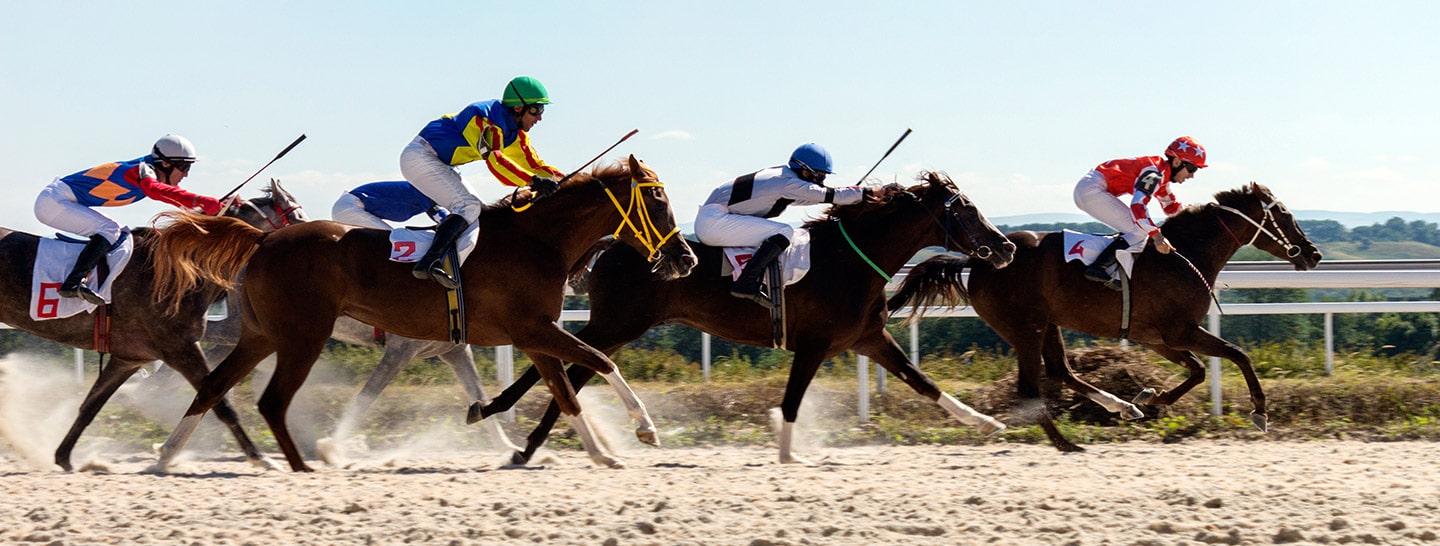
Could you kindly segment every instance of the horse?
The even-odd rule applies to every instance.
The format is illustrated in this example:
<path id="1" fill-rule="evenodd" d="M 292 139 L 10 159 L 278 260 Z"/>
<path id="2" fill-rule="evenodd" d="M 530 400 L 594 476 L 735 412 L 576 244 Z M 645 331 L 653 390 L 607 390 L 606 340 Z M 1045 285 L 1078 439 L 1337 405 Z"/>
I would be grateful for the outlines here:
<path id="1" fill-rule="evenodd" d="M 801 280 L 785 289 L 786 349 L 795 353 L 781 408 L 784 419 L 779 440 L 781 463 L 806 463 L 791 452 L 792 434 L 802 397 L 823 361 L 849 349 L 872 358 L 923 396 L 939 404 L 958 419 L 989 434 L 1003 429 L 1004 425 L 963 405 L 922 373 L 884 327 L 889 316 L 885 308 L 885 284 L 917 251 L 932 245 L 987 261 L 995 268 L 1004 268 L 1015 249 L 944 173 L 926 172 L 919 176 L 920 183 L 880 200 L 830 208 L 825 215 L 804 225 L 810 231 L 812 268 Z M 576 337 L 610 355 L 661 323 L 681 323 L 734 342 L 769 348 L 773 342 L 769 310 L 729 294 L 730 279 L 722 275 L 723 249 L 695 243 L 700 262 L 696 273 L 681 279 L 662 279 L 644 275 L 644 256 L 618 245 L 598 255 L 589 278 L 591 319 Z M 533 367 L 488 405 L 477 410 L 482 417 L 509 409 L 541 375 Z M 562 406 L 552 403 L 528 441 L 525 451 L 516 453 L 511 460 L 519 465 L 528 461 L 543 443 Z M 594 374 L 578 365 L 570 369 L 570 382 L 579 389 Z M 550 357 L 542 355 L 537 366 Z"/>
<path id="2" fill-rule="evenodd" d="M 434 282 L 413 278 L 410 265 L 389 261 L 389 233 L 322 220 L 267 234 L 239 222 L 178 212 L 166 214 L 169 224 L 160 229 L 167 276 L 155 291 L 160 299 L 171 300 L 192 284 L 207 279 L 230 278 L 244 268 L 242 333 L 234 350 L 205 379 L 196 398 L 161 450 L 155 471 L 165 471 L 203 415 L 265 356 L 276 354 L 276 370 L 257 405 L 294 471 L 310 472 L 284 422 L 287 408 L 325 345 L 339 316 L 344 315 L 406 337 L 446 341 L 449 335 L 444 289 Z M 530 193 L 517 193 L 486 208 L 479 221 L 482 235 L 459 273 L 463 287 L 467 343 L 479 345 L 513 345 L 532 357 L 547 355 L 593 367 L 612 383 L 637 423 L 637 437 L 655 444 L 655 427 L 644 407 L 605 355 L 586 345 L 558 326 L 567 274 L 592 243 L 609 234 L 646 253 L 652 273 L 671 279 L 690 273 L 696 257 L 678 232 L 664 187 L 654 172 L 631 155 L 628 160 L 572 176 L 556 193 L 537 202 Z M 624 463 L 602 451 L 579 415 L 580 406 L 560 367 L 543 371 L 595 462 L 615 467 Z M 223 258 L 209 261 L 210 267 L 198 267 L 197 259 L 211 256 L 210 251 Z M 629 204 L 623 206 L 617 194 L 628 194 Z"/>
<path id="3" fill-rule="evenodd" d="M 1003 270 L 972 262 L 967 288 L 959 274 L 966 264 L 938 257 L 914 267 L 888 305 L 892 312 L 913 301 L 918 317 L 926 307 L 938 301 L 953 305 L 968 301 L 984 321 L 1014 348 L 1018 364 L 1018 393 L 1025 407 L 1036 407 L 1037 420 L 1054 446 L 1064 452 L 1084 451 L 1059 433 L 1041 400 L 1040 376 L 1060 381 L 1111 411 L 1132 419 L 1144 416 L 1136 405 L 1169 406 L 1205 379 L 1206 368 L 1196 354 L 1222 357 L 1236 364 L 1244 376 L 1253 408 L 1250 419 L 1261 431 L 1268 429 L 1264 395 L 1247 354 L 1234 344 L 1207 332 L 1201 325 L 1209 310 L 1215 281 L 1224 264 L 1241 248 L 1250 244 L 1304 271 L 1316 268 L 1322 256 L 1283 204 L 1265 186 L 1252 182 L 1240 188 L 1217 193 L 1213 203 L 1188 207 L 1165 221 L 1161 229 L 1176 251 L 1165 255 L 1148 246 L 1135 261 L 1129 285 L 1134 296 L 1127 335 L 1123 329 L 1122 295 L 1083 277 L 1083 264 L 1064 262 L 1063 234 L 1020 231 L 1007 236 L 1018 246 L 1013 263 Z M 1188 376 L 1180 385 L 1160 393 L 1147 388 L 1130 404 L 1076 377 L 1066 358 L 1061 326 L 1101 337 L 1129 339 L 1188 369 Z"/>
<path id="4" fill-rule="evenodd" d="M 73 448 L 81 434 L 120 386 L 140 368 L 153 360 L 162 360 L 195 386 L 209 370 L 199 344 L 205 331 L 207 307 L 224 293 L 225 283 L 205 284 L 178 294 L 178 306 L 159 305 L 151 296 L 155 267 L 155 232 L 149 228 L 134 228 L 135 251 L 128 266 L 113 280 L 110 325 L 110 363 L 99 370 L 98 376 L 82 402 L 77 417 L 55 453 L 54 462 L 67 472 L 73 470 L 70 460 Z M 29 315 L 33 268 L 40 237 L 0 227 L 0 322 L 49 340 L 82 349 L 95 350 L 96 318 L 92 311 L 65 318 L 35 321 Z M 244 206 L 226 211 L 248 225 L 268 229 L 305 221 L 304 211 L 275 179 L 271 181 L 263 196 L 246 201 Z M 240 426 L 233 408 L 222 398 L 215 414 L 231 431 L 249 461 L 262 467 L 279 468 L 274 462 L 262 455 Z"/>

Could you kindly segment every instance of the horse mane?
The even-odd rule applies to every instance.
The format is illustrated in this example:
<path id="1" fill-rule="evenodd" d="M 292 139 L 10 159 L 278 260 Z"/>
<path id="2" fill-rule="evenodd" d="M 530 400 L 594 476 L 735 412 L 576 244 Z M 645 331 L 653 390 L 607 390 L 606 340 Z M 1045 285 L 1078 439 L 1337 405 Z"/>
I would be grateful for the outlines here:
<path id="1" fill-rule="evenodd" d="M 863 200 L 857 203 L 846 205 L 833 205 L 825 210 L 820 217 L 806 222 L 803 226 L 808 229 L 834 220 L 847 221 L 852 221 L 875 210 L 884 209 L 894 203 L 896 197 L 903 194 L 896 192 L 878 194 L 879 200 Z M 922 183 L 903 188 L 905 192 L 911 194 L 924 193 L 930 186 L 945 185 L 953 186 L 953 182 L 946 173 L 935 171 L 923 171 L 915 178 Z M 898 184 L 891 184 L 886 187 L 898 187 Z"/>
<path id="2" fill-rule="evenodd" d="M 1265 196 L 1272 196 L 1268 188 L 1255 182 L 1250 182 L 1238 188 L 1223 190 L 1214 194 L 1214 202 L 1190 205 L 1166 219 L 1161 227 L 1165 232 L 1167 237 L 1188 232 L 1197 223 L 1210 218 L 1217 214 L 1216 204 L 1238 209 L 1241 209 Z"/>
<path id="3" fill-rule="evenodd" d="M 151 258 L 154 269 L 154 281 L 153 294 L 163 303 L 167 317 L 177 314 L 186 295 L 206 282 L 212 283 L 226 290 L 232 289 L 241 270 L 258 247 L 258 242 L 266 235 L 263 231 L 235 218 L 211 216 L 182 210 L 165 212 L 157 215 L 155 236 L 150 237 L 152 249 Z"/>
<path id="4" fill-rule="evenodd" d="M 623 160 L 619 160 L 609 165 L 596 166 L 590 173 L 579 172 L 572 175 L 561 184 L 556 193 L 563 192 L 571 188 L 590 183 L 597 179 L 604 180 L 630 176 L 630 170 L 628 164 Z M 534 194 L 522 194 L 517 191 L 497 201 L 484 207 L 484 211 L 499 209 L 507 209 L 513 206 L 522 206 L 533 201 Z"/>
<path id="5" fill-rule="evenodd" d="M 897 291 L 887 302 L 889 312 L 894 313 L 908 304 L 913 304 L 913 312 L 905 322 L 917 321 L 923 317 L 925 309 L 937 304 L 950 308 L 969 304 L 968 292 L 962 280 L 962 273 L 969 260 L 965 258 L 943 254 L 933 257 L 913 266 Z"/>

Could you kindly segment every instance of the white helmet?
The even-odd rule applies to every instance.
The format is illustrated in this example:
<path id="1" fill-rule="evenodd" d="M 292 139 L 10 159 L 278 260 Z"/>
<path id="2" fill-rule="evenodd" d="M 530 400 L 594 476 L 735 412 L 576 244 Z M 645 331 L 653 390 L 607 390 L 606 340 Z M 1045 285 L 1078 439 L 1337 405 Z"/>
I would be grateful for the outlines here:
<path id="1" fill-rule="evenodd" d="M 196 153 L 193 145 L 187 138 L 177 135 L 167 134 L 156 142 L 152 148 L 152 153 L 157 159 L 167 161 L 172 164 L 183 163 L 192 163 L 196 161 Z"/>

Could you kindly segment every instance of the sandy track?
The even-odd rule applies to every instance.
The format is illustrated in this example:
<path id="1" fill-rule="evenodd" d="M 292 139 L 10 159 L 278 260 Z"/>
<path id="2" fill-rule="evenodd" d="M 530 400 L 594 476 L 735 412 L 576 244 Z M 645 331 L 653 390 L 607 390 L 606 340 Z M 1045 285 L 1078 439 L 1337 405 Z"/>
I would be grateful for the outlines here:
<path id="1" fill-rule="evenodd" d="M 772 449 L 730 448 L 655 449 L 624 452 L 631 468 L 607 471 L 591 467 L 581 454 L 567 451 L 543 467 L 502 468 L 494 454 L 450 453 L 361 462 L 351 469 L 322 468 L 316 474 L 264 473 L 233 459 L 199 459 L 187 464 L 194 474 L 159 476 L 137 474 L 155 458 L 140 454 L 112 459 L 108 473 L 29 472 L 11 461 L 0 462 L 0 542 L 48 544 L 396 544 L 580 543 L 585 544 L 1270 544 L 1274 543 L 1439 544 L 1440 446 L 1434 443 L 1286 442 L 1193 442 L 1171 445 L 1136 443 L 1098 446 L 1081 455 L 1062 455 L 1044 446 L 1002 444 L 979 447 L 873 447 L 824 450 L 825 460 L 815 467 L 779 466 Z"/>

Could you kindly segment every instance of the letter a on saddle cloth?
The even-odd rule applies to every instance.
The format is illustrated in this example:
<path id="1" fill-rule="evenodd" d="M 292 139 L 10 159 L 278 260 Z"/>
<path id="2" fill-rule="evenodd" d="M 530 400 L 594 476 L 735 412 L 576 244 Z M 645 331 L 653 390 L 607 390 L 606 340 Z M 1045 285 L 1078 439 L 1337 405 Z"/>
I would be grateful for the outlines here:
<path id="1" fill-rule="evenodd" d="M 810 238 L 809 231 L 804 229 L 796 229 L 790 245 L 782 252 L 778 262 L 781 263 L 784 285 L 788 286 L 800 281 L 809 271 L 811 262 L 810 255 Z M 743 268 L 759 247 L 728 247 L 724 249 L 726 260 L 721 266 L 721 276 L 729 275 L 734 280 L 738 279 Z"/>
<path id="2" fill-rule="evenodd" d="M 93 311 L 97 306 L 81 298 L 67 298 L 58 295 L 58 289 L 69 274 L 86 242 L 69 239 L 40 238 L 32 276 L 30 318 L 37 321 L 70 317 L 77 314 Z M 111 300 L 114 281 L 124 269 L 132 257 L 134 248 L 133 237 L 127 233 L 118 247 L 110 251 L 106 256 L 109 272 L 103 283 L 97 286 L 97 274 L 93 270 L 85 282 L 94 291 L 107 301 Z"/>
<path id="3" fill-rule="evenodd" d="M 1065 251 L 1064 258 L 1065 262 L 1079 260 L 1084 265 L 1088 266 L 1094 263 L 1104 249 L 1115 239 L 1109 236 L 1081 233 L 1067 229 L 1063 231 L 1064 238 L 1063 242 Z M 1132 276 L 1135 255 L 1124 248 L 1116 252 L 1116 261 L 1124 270 L 1127 277 Z M 1115 277 L 1113 269 L 1110 274 Z"/>
<path id="4" fill-rule="evenodd" d="M 432 244 L 435 234 L 433 229 L 396 228 L 390 232 L 390 261 L 405 263 L 413 263 L 418 261 L 426 252 Z M 463 264 L 468 256 L 474 249 L 478 240 L 478 222 L 471 224 L 456 242 L 460 261 Z"/>

